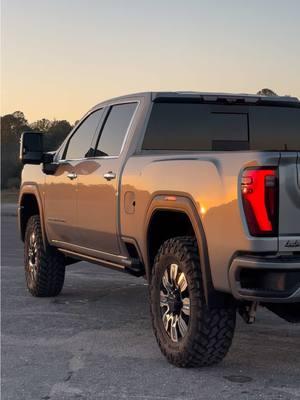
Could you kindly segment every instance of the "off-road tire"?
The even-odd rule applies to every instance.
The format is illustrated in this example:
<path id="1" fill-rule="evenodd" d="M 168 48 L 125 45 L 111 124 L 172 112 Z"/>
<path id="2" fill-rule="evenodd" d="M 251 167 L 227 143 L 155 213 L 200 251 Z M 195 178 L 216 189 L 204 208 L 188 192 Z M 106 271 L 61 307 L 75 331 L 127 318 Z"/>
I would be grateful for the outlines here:
<path id="1" fill-rule="evenodd" d="M 44 246 L 39 215 L 34 215 L 29 218 L 26 228 L 24 244 L 24 260 L 26 284 L 29 291 L 33 296 L 40 297 L 48 297 L 57 296 L 63 288 L 65 275 L 65 269 L 64 256 L 53 247 L 49 245 Z M 32 249 L 34 249 L 34 258 L 35 262 L 30 264 L 31 259 Z M 33 263 L 35 266 L 34 270 L 32 267 Z"/>
<path id="2" fill-rule="evenodd" d="M 220 362 L 226 355 L 231 345 L 234 333 L 236 320 L 236 308 L 232 305 L 221 308 L 208 308 L 205 302 L 197 243 L 193 237 L 186 236 L 173 238 L 164 242 L 160 248 L 154 262 L 150 287 L 150 303 L 152 323 L 154 331 L 159 347 L 169 362 L 179 367 L 197 367 L 213 365 Z M 172 341 L 165 328 L 162 319 L 162 314 L 160 306 L 160 290 L 162 277 L 167 267 L 171 263 L 177 263 L 181 271 L 185 273 L 190 300 L 190 314 L 187 332 L 178 342 Z"/>

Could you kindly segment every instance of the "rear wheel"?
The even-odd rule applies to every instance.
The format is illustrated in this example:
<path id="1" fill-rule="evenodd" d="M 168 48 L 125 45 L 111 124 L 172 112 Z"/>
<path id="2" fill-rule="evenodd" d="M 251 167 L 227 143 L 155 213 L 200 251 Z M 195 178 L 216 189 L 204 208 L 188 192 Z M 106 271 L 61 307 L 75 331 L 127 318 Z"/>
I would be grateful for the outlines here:
<path id="1" fill-rule="evenodd" d="M 235 327 L 236 311 L 234 306 L 219 308 L 208 308 L 205 302 L 197 243 L 193 237 L 178 237 L 166 241 L 161 247 L 155 260 L 150 288 L 150 297 L 152 321 L 154 332 L 161 351 L 172 364 L 181 367 L 193 367 L 206 366 L 218 363 L 225 357 L 231 345 Z"/>
<path id="2" fill-rule="evenodd" d="M 26 228 L 24 244 L 24 254 L 25 274 L 28 291 L 34 296 L 41 297 L 49 297 L 58 295 L 61 291 L 63 287 L 65 274 L 65 269 L 64 256 L 54 248 L 48 245 L 44 248 L 39 215 L 34 215 L 29 218 Z"/>

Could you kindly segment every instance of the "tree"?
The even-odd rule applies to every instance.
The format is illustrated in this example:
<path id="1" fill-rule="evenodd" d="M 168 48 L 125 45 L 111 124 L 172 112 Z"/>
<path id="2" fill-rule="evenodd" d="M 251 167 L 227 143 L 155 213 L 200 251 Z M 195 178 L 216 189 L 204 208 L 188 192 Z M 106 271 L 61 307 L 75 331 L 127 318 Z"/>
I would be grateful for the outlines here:
<path id="1" fill-rule="evenodd" d="M 35 131 L 46 133 L 51 128 L 52 122 L 49 120 L 44 118 L 42 119 L 37 121 L 31 124 L 31 128 Z"/>
<path id="2" fill-rule="evenodd" d="M 58 120 L 51 121 L 44 118 L 29 124 L 22 111 L 13 112 L 15 113 L 4 115 L 1 119 L 1 188 L 3 188 L 18 184 L 20 178 L 20 174 L 22 166 L 19 160 L 19 145 L 21 133 L 25 131 L 35 130 L 44 133 L 44 147 L 45 151 L 49 151 L 57 149 L 72 128 L 71 124 L 67 120 L 56 121 Z"/>
<path id="3" fill-rule="evenodd" d="M 62 142 L 71 130 L 72 126 L 68 121 L 64 120 L 55 120 L 51 122 L 51 125 L 45 135 L 44 142 L 46 152 L 47 151 L 51 151 L 57 149 Z"/>
<path id="4" fill-rule="evenodd" d="M 260 90 L 257 93 L 257 95 L 266 96 L 278 96 L 273 90 L 266 88 L 264 88 Z"/>
<path id="5" fill-rule="evenodd" d="M 21 133 L 26 130 L 31 130 L 31 129 L 23 113 L 19 111 L 1 117 L 1 188 L 6 187 L 11 179 L 19 176 L 21 169 L 21 164 L 18 157 L 19 151 L 19 144 Z"/>
<path id="6" fill-rule="evenodd" d="M 31 130 L 27 120 L 25 118 L 24 114 L 19 111 L 13 112 L 15 113 L 4 115 L 6 116 L 1 117 L 1 138 L 2 144 L 9 143 L 13 141 L 19 140 L 21 133 L 25 130 Z"/>

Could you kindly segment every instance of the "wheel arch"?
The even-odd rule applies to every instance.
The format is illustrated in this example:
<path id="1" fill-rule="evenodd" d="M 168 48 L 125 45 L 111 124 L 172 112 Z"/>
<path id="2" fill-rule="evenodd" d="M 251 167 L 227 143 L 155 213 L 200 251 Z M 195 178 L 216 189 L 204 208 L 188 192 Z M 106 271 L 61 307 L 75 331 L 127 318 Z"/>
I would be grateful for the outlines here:
<path id="1" fill-rule="evenodd" d="M 145 255 L 144 257 L 147 280 L 150 281 L 153 262 L 155 254 L 162 242 L 172 237 L 177 236 L 192 234 L 196 237 L 199 251 L 201 273 L 203 278 L 203 288 L 207 304 L 218 303 L 218 298 L 222 297 L 221 302 L 224 306 L 224 298 L 225 294 L 216 291 L 213 286 L 206 237 L 200 216 L 197 210 L 196 206 L 190 198 L 176 195 L 165 194 L 154 197 L 148 209 L 145 223 L 146 225 L 144 230 L 145 234 L 144 244 L 146 248 L 144 249 Z M 161 227 L 160 223 L 165 223 L 171 216 L 172 212 L 172 219 L 176 214 L 175 221 L 183 222 L 182 230 L 177 228 L 173 232 L 174 224 L 171 224 L 170 230 Z"/>
<path id="2" fill-rule="evenodd" d="M 44 216 L 42 203 L 40 194 L 37 187 L 34 184 L 29 186 L 23 186 L 20 191 L 18 213 L 18 222 L 20 235 L 23 242 L 24 240 L 27 223 L 30 217 L 37 214 L 40 216 L 41 226 L 42 233 L 44 246 L 46 246 L 47 242 L 44 223 Z"/>

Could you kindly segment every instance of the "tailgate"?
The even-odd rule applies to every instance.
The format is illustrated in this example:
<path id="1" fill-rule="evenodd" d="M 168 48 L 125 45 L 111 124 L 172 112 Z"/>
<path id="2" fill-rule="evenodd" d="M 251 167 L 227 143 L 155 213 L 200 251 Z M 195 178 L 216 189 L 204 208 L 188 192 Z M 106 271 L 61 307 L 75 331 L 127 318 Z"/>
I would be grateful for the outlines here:
<path id="1" fill-rule="evenodd" d="M 279 208 L 279 251 L 300 252 L 300 152 L 282 152 L 281 156 L 279 174 Z"/>

